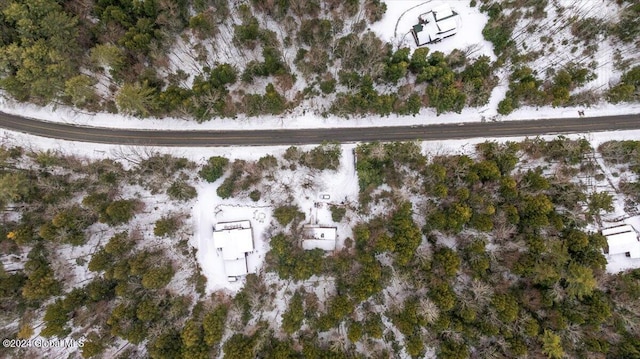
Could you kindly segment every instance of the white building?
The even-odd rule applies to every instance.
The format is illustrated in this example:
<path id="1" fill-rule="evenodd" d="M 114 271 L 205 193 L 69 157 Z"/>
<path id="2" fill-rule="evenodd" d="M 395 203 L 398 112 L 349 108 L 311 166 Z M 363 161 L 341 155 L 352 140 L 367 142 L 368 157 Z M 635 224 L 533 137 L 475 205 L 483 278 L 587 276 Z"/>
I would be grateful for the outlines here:
<path id="1" fill-rule="evenodd" d="M 607 239 L 608 248 L 604 253 L 611 255 L 624 254 L 631 258 L 640 258 L 640 241 L 638 240 L 638 236 L 634 228 L 627 224 L 618 226 L 604 229 L 603 228 L 602 233 Z"/>
<path id="2" fill-rule="evenodd" d="M 303 229 L 304 237 L 302 244 L 304 250 L 321 249 L 327 251 L 333 251 L 336 249 L 337 227 L 324 227 L 317 225 L 305 225 Z"/>
<path id="3" fill-rule="evenodd" d="M 457 13 L 450 7 L 446 5 L 442 5 L 420 15 L 418 19 L 418 23 L 412 27 L 411 31 L 417 46 L 420 46 L 435 42 L 438 42 L 447 37 L 455 35 L 457 32 L 457 20 L 459 17 Z"/>
<path id="4" fill-rule="evenodd" d="M 213 239 L 214 245 L 218 252 L 218 256 L 222 256 L 226 275 L 231 280 L 235 280 L 239 277 L 249 273 L 246 256 L 254 250 L 252 230 L 250 221 L 240 221 L 234 222 L 219 223 L 214 226 Z"/>

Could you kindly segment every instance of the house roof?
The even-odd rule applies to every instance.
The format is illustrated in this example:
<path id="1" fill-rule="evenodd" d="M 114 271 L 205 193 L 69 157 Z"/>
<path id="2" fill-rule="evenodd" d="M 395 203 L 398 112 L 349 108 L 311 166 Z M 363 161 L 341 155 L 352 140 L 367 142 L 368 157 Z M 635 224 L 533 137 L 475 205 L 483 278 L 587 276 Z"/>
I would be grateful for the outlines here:
<path id="1" fill-rule="evenodd" d="M 623 225 L 619 225 L 607 228 L 602 229 L 601 233 L 606 237 L 607 236 L 620 233 L 629 232 L 634 232 L 634 231 L 633 227 L 627 224 L 621 224 Z"/>
<path id="2" fill-rule="evenodd" d="M 440 21 L 449 17 L 455 16 L 451 7 L 446 5 L 441 5 L 431 10 L 434 14 L 434 16 L 436 21 Z"/>
<path id="3" fill-rule="evenodd" d="M 608 254 L 612 255 L 629 253 L 631 258 L 640 258 L 640 241 L 638 240 L 638 236 L 634 229 L 629 225 L 623 225 L 601 230 L 602 234 L 606 237 L 608 246 Z"/>
<path id="4" fill-rule="evenodd" d="M 412 33 L 418 46 L 426 44 L 442 38 L 441 33 L 449 32 L 446 36 L 455 34 L 457 26 L 456 19 L 456 14 L 450 6 L 443 5 L 420 15 L 419 18 L 419 24 L 413 26 Z"/>
<path id="5" fill-rule="evenodd" d="M 337 227 L 332 227 L 312 226 L 308 225 L 304 227 L 304 231 L 306 238 L 310 239 L 327 240 L 331 240 L 335 241 L 336 237 Z"/>
<path id="6" fill-rule="evenodd" d="M 413 34 L 414 34 L 417 45 L 420 46 L 431 42 L 432 41 L 432 37 L 435 36 L 435 32 L 433 31 L 433 27 L 425 27 L 422 25 L 415 25 L 414 28 Z"/>
<path id="7" fill-rule="evenodd" d="M 245 228 L 251 228 L 251 224 L 249 220 L 243 220 L 245 221 L 224 222 L 220 222 L 215 225 L 214 228 L 215 231 L 218 231 L 226 229 L 229 230 L 234 229 Z"/>
<path id="8" fill-rule="evenodd" d="M 235 277 L 244 275 L 248 274 L 247 263 L 245 258 L 240 259 L 232 260 L 225 260 L 224 262 L 225 270 L 225 274 L 229 277 Z"/>
<path id="9" fill-rule="evenodd" d="M 439 32 L 443 32 L 450 31 L 456 29 L 456 23 L 455 18 L 450 18 L 442 20 L 441 20 L 436 23 L 439 29 Z"/>
<path id="10" fill-rule="evenodd" d="M 254 248 L 253 245 L 252 233 L 250 228 L 246 229 L 238 229 L 214 231 L 213 238 L 215 247 L 222 250 L 223 259 L 228 260 L 233 260 L 244 257 L 246 252 L 252 252 Z"/>
<path id="11" fill-rule="evenodd" d="M 245 254 L 254 250 L 252 232 L 249 221 L 241 221 L 235 222 L 219 223 L 215 225 L 213 235 L 214 247 L 221 251 L 227 276 L 237 276 L 247 274 L 247 266 Z"/>
<path id="12" fill-rule="evenodd" d="M 334 251 L 336 248 L 336 244 L 335 240 L 322 240 L 310 239 L 306 239 L 302 241 L 302 246 L 304 250 L 321 249 L 325 251 Z"/>
<path id="13" fill-rule="evenodd" d="M 320 249 L 328 251 L 332 251 L 336 249 L 337 227 L 326 227 L 314 225 L 306 225 L 304 228 L 304 234 L 305 238 L 302 242 L 303 249 L 308 250 L 319 248 Z"/>

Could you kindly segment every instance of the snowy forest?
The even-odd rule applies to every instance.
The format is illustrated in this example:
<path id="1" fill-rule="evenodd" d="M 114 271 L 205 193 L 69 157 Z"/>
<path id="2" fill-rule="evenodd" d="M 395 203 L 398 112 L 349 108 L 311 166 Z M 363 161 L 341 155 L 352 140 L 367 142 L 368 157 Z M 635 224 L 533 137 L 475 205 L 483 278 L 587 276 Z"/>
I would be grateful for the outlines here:
<path id="1" fill-rule="evenodd" d="M 387 5 L 379 0 L 355 1 L 316 0 L 240 1 L 217 0 L 177 1 L 155 0 L 100 0 L 94 1 L 10 0 L 0 3 L 0 87 L 14 100 L 44 105 L 51 104 L 69 105 L 85 111 L 117 113 L 142 117 L 172 117 L 205 121 L 223 117 L 277 115 L 310 111 L 320 116 L 414 115 L 426 107 L 438 114 L 486 105 L 500 78 L 508 82 L 508 93 L 499 103 L 498 114 L 508 114 L 521 106 L 587 106 L 601 101 L 618 102 L 637 101 L 640 85 L 639 51 L 640 3 L 636 0 L 617 0 L 615 16 L 604 18 L 598 12 L 599 4 L 589 1 L 506 1 L 490 0 L 453 2 L 458 6 L 476 9 L 488 18 L 484 28 L 476 29 L 494 46 L 489 57 L 472 46 L 445 53 L 424 47 L 415 50 L 383 41 L 371 28 L 384 17 Z M 611 67 L 619 76 L 599 86 L 585 86 Z"/>
<path id="2" fill-rule="evenodd" d="M 603 230 L 622 224 L 640 230 L 640 143 L 637 131 L 516 138 L 401 142 L 325 143 L 304 146 L 173 148 L 138 147 L 63 141 L 6 131 L 0 139 L 0 330 L 4 339 L 0 357 L 21 358 L 470 358 L 640 358 L 640 260 L 624 253 L 613 253 Z M 406 9 L 395 6 L 405 0 L 1 0 L 0 5 L 0 110 L 27 117 L 41 109 L 46 120 L 75 124 L 74 119 L 58 115 L 57 109 L 113 127 L 192 129 L 254 129 L 406 125 L 410 130 L 456 113 L 458 122 L 573 117 L 591 109 L 599 116 L 637 113 L 640 102 L 640 0 L 443 0 L 461 15 L 459 33 L 438 43 L 414 47 L 410 31 L 427 1 Z M 253 250 L 243 253 L 247 275 L 227 276 L 220 248 L 212 244 L 218 222 L 250 222 Z M 304 248 L 309 226 L 334 229 L 333 248 Z M 69 347 L 13 347 L 9 344 L 62 339 L 75 344 Z M 597 112 L 600 105 L 618 108 L 616 113 Z M 477 43 L 457 46 L 477 34 Z"/>
<path id="3" fill-rule="evenodd" d="M 547 141 L 537 138 L 516 142 L 481 142 L 467 155 L 424 151 L 418 143 L 366 143 L 355 146 L 358 200 L 330 204 L 331 221 L 351 231 L 333 253 L 300 248 L 301 226 L 310 219 L 299 197 L 278 194 L 288 171 L 310 174 L 299 188 L 320 186 L 313 178 L 323 174 L 336 176 L 354 163 L 346 160 L 340 146 L 326 144 L 306 149 L 294 147 L 250 161 L 215 156 L 203 163 L 152 152 L 130 152 L 113 159 L 94 160 L 55 152 L 4 146 L 1 151 L 2 271 L 0 277 L 3 337 L 84 338 L 84 346 L 71 351 L 71 357 L 170 358 L 270 358 L 435 357 L 442 358 L 541 356 L 551 358 L 576 357 L 639 358 L 640 270 L 610 271 L 603 251 L 608 244 L 598 230 L 621 197 L 625 210 L 638 207 L 639 141 L 605 142 L 594 149 L 586 139 L 558 137 Z M 199 183 L 214 183 L 218 196 L 232 203 L 256 203 L 273 209 L 273 219 L 261 237 L 268 245 L 264 266 L 236 292 L 221 290 L 209 292 L 190 240 L 193 207 Z M 36 348 L 2 349 L 2 356 L 28 357 L 43 355 Z"/>

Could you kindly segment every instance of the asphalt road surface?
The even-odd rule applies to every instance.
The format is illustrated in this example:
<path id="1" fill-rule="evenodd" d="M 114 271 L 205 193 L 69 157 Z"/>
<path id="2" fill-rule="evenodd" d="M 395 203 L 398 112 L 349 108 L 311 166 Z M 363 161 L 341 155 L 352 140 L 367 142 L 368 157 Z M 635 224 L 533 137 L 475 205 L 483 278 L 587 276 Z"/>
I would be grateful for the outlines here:
<path id="1" fill-rule="evenodd" d="M 43 121 L 7 114 L 0 112 L 0 128 L 44 137 L 75 141 L 112 144 L 131 145 L 195 147 L 224 146 L 252 146 L 318 144 L 324 141 L 335 141 L 343 143 L 356 142 L 422 140 L 436 140 L 520 136 L 533 136 L 551 134 L 585 133 L 603 131 L 640 129 L 640 115 L 605 116 L 600 117 L 493 122 L 472 122 L 460 124 L 444 124 L 416 126 L 303 129 L 221 131 L 209 130 L 154 130 L 120 129 L 81 126 Z"/>

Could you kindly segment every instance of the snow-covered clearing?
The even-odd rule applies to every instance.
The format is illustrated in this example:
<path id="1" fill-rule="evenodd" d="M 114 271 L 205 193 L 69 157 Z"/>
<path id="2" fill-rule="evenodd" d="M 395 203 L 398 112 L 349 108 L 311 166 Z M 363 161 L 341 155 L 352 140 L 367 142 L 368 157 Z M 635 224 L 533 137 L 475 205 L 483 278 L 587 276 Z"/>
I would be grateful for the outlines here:
<path id="1" fill-rule="evenodd" d="M 207 293 L 222 289 L 226 289 L 235 292 L 242 288 L 244 284 L 242 281 L 230 282 L 227 277 L 222 257 L 214 247 L 213 238 L 213 227 L 216 223 L 248 220 L 251 222 L 254 246 L 254 251 L 247 255 L 247 265 L 249 273 L 257 273 L 262 266 L 266 252 L 268 252 L 267 235 L 267 229 L 270 225 L 272 208 L 266 205 L 245 203 L 235 204 L 226 204 L 216 195 L 216 189 L 224 179 L 222 178 L 214 183 L 201 183 L 198 187 L 198 196 L 197 203 L 194 207 L 193 212 L 196 224 L 194 236 L 191 240 L 191 245 L 197 249 L 197 258 L 203 273 L 207 278 Z"/>
<path id="2" fill-rule="evenodd" d="M 213 183 L 200 182 L 198 186 L 198 199 L 193 211 L 196 224 L 194 236 L 191 241 L 192 246 L 197 249 L 197 258 L 204 275 L 208 278 L 207 288 L 208 292 L 224 289 L 234 292 L 242 288 L 244 284 L 242 280 L 235 282 L 229 282 L 225 273 L 222 258 L 214 247 L 212 239 L 213 227 L 216 223 L 247 220 L 251 221 L 255 250 L 247 256 L 247 264 L 250 272 L 260 272 L 267 252 L 270 235 L 275 234 L 275 223 L 272 219 L 272 213 L 275 206 L 286 203 L 290 197 L 306 215 L 305 223 L 317 224 L 327 226 L 337 226 L 337 249 L 342 248 L 344 239 L 352 236 L 351 229 L 352 217 L 335 224 L 331 218 L 330 205 L 347 206 L 355 207 L 358 195 L 358 184 L 354 166 L 353 151 L 354 145 L 346 145 L 342 147 L 343 153 L 338 171 L 315 171 L 304 168 L 278 170 L 275 180 L 262 188 L 263 198 L 256 202 L 246 197 L 236 197 L 228 199 L 222 199 L 217 195 L 216 190 L 226 177 L 222 177 Z M 255 149 L 250 149 L 252 156 L 240 149 L 232 155 L 232 159 L 255 159 Z M 272 152 L 261 152 L 262 155 L 272 154 L 280 158 L 284 152 L 284 147 Z M 321 198 L 326 194 L 330 198 Z M 301 148 L 308 150 L 311 146 Z"/>
<path id="3" fill-rule="evenodd" d="M 482 31 L 488 20 L 487 15 L 480 12 L 479 7 L 471 7 L 469 1 L 461 0 L 444 1 L 438 0 L 386 0 L 387 10 L 382 20 L 373 24 L 371 28 L 381 39 L 392 44 L 396 48 L 407 47 L 413 50 L 418 48 L 410 31 L 413 25 L 417 24 L 419 15 L 443 5 L 450 6 L 459 16 L 457 23 L 458 34 L 443 40 L 439 43 L 429 44 L 430 52 L 439 51 L 446 54 L 455 49 L 468 50 L 467 55 L 473 57 L 484 55 L 489 56 L 492 60 L 496 59 L 492 44 L 483 38 Z"/>

